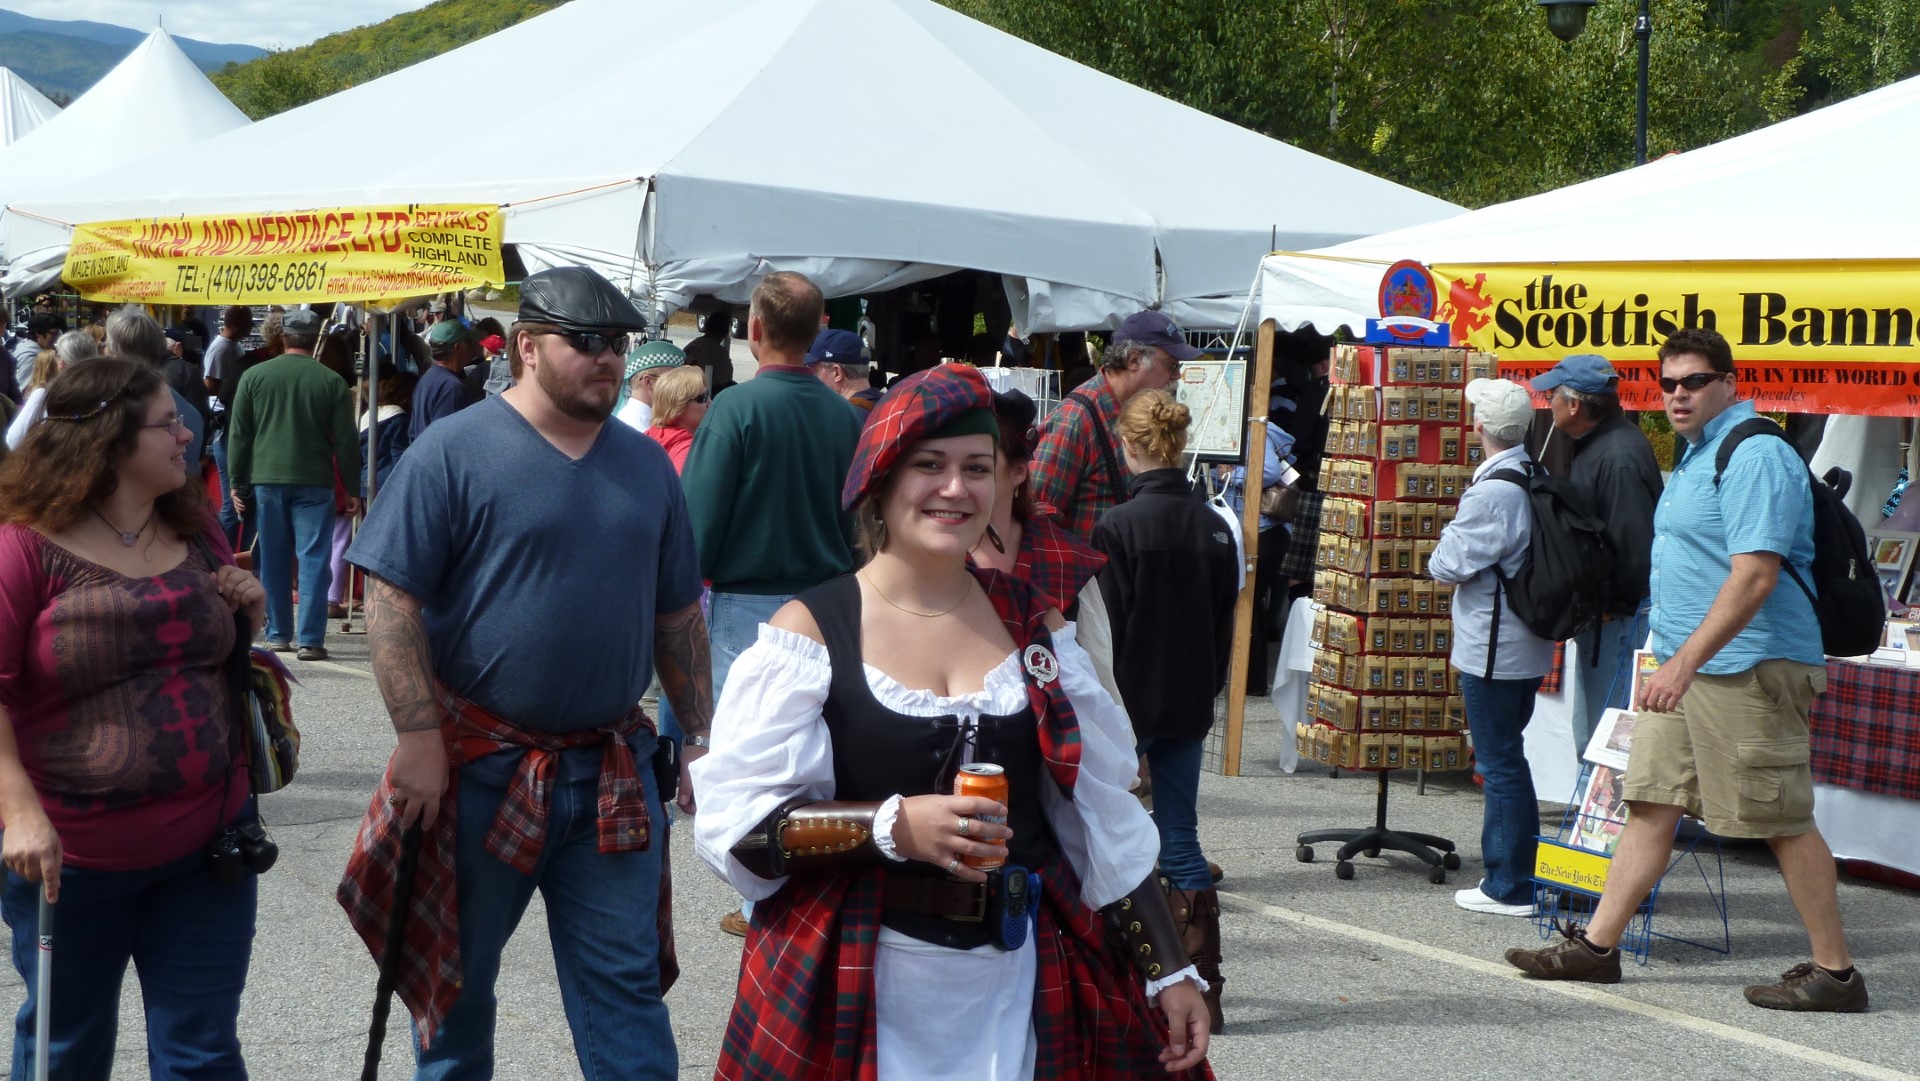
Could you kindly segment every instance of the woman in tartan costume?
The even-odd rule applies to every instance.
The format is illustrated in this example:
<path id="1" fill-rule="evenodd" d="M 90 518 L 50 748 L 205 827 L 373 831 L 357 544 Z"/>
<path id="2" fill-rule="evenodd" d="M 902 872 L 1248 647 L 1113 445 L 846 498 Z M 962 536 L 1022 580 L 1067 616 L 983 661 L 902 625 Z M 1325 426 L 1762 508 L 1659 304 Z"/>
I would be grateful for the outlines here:
<path id="1" fill-rule="evenodd" d="M 705 806 L 695 825 L 698 854 L 757 905 L 734 1009 L 717 1078 L 1126 1078 L 1172 1073 L 1207 1076 L 1205 1007 L 1152 870 L 1158 844 L 1151 822 L 1126 790 L 1135 768 L 1127 724 L 1048 598 L 1007 575 L 966 565 L 993 506 L 995 425 L 986 381 L 973 369 L 951 364 L 908 378 L 885 399 L 868 424 L 844 492 L 874 559 L 857 574 L 811 590 L 781 611 L 737 662 L 719 706 L 711 753 L 692 767 Z M 1040 903 L 1024 942 L 979 917 L 989 876 L 961 859 L 995 853 L 1039 873 Z M 1002 764 L 1011 784 L 1007 804 L 948 794 L 955 769 L 968 761 Z"/>

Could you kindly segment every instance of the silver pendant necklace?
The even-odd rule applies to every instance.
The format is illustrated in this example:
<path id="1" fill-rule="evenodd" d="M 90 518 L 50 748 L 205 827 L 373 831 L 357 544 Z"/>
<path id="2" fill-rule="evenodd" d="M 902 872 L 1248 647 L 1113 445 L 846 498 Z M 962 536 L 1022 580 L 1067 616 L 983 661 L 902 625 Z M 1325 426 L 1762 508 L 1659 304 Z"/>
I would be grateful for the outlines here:
<path id="1" fill-rule="evenodd" d="M 99 519 L 118 535 L 120 542 L 124 547 L 131 548 L 137 543 L 139 537 L 153 521 L 153 515 L 151 511 L 148 518 L 137 530 L 130 532 L 121 530 L 110 522 L 98 508 L 89 506 Z"/>

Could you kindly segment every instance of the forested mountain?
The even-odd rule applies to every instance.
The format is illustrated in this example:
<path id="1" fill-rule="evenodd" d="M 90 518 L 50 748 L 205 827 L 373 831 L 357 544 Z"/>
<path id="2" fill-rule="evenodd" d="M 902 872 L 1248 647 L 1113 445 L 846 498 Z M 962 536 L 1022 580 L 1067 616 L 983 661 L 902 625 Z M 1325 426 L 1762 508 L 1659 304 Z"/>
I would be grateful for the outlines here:
<path id="1" fill-rule="evenodd" d="M 85 91 L 145 39 L 150 31 L 95 22 L 42 19 L 0 9 L 0 63 L 58 102 L 65 102 Z M 175 37 L 183 52 L 205 71 L 213 71 L 233 62 L 242 62 L 265 55 L 267 51 L 250 45 L 219 44 Z"/>
<path id="2" fill-rule="evenodd" d="M 560 5 L 566 0 L 442 0 L 375 24 L 333 34 L 300 48 L 278 51 L 248 63 L 231 66 L 214 75 L 213 80 L 234 104 L 256 120 L 378 77 L 491 34 Z M 591 53 L 605 43 L 582 42 L 583 66 L 592 65 Z"/>

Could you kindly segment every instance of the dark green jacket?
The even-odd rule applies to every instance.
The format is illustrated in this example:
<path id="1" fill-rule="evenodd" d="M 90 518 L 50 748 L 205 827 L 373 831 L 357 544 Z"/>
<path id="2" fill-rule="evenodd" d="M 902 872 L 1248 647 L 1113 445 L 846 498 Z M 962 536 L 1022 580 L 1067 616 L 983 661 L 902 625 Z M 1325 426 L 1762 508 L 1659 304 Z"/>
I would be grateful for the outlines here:
<path id="1" fill-rule="evenodd" d="M 682 475 L 703 575 L 717 592 L 768 595 L 795 593 L 854 569 L 851 516 L 841 511 L 840 494 L 860 434 L 861 420 L 846 402 L 801 366 L 764 366 L 753 378 L 717 396 L 699 428 Z"/>
<path id="2" fill-rule="evenodd" d="M 347 491 L 357 496 L 362 490 L 361 463 L 348 385 L 338 374 L 322 366 L 310 356 L 288 353 L 253 366 L 242 375 L 235 391 L 227 433 L 230 483 L 243 490 L 259 484 L 322 486 L 332 489 L 336 462 Z"/>

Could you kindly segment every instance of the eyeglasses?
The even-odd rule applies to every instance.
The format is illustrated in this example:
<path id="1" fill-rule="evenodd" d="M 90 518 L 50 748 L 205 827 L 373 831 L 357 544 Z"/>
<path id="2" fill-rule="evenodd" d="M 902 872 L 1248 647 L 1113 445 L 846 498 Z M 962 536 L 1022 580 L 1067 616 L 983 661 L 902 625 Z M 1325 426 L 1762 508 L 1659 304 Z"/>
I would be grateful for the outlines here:
<path id="1" fill-rule="evenodd" d="M 574 349 L 588 356 L 597 356 L 603 351 L 609 350 L 624 356 L 629 346 L 631 335 L 623 333 L 610 335 L 598 332 L 570 331 L 564 330 L 548 332 L 550 336 L 559 336 L 565 338 Z"/>
<path id="2" fill-rule="evenodd" d="M 1727 377 L 1732 373 L 1712 372 L 1694 373 L 1677 379 L 1665 377 L 1659 378 L 1658 383 L 1665 394 L 1672 394 L 1682 387 L 1691 392 L 1697 392 L 1717 381 Z"/>
<path id="3" fill-rule="evenodd" d="M 182 432 L 188 430 L 186 423 L 179 415 L 175 414 L 160 422 L 140 425 L 144 429 L 160 430 L 164 429 L 171 435 L 177 436 Z"/>

